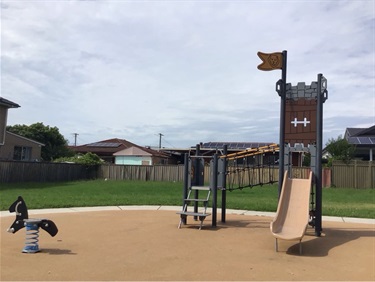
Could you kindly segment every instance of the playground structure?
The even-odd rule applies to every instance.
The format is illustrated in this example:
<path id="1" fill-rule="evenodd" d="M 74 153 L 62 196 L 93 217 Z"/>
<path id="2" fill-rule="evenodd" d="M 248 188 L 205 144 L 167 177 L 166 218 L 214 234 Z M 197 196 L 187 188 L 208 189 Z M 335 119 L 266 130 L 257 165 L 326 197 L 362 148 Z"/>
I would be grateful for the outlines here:
<path id="1" fill-rule="evenodd" d="M 54 222 L 48 219 L 28 219 L 28 210 L 25 202 L 20 195 L 17 200 L 9 207 L 9 212 L 15 212 L 16 218 L 12 225 L 8 228 L 7 232 L 14 233 L 26 226 L 26 235 L 25 246 L 22 251 L 24 253 L 35 253 L 40 251 L 38 241 L 39 243 L 39 228 L 41 228 L 51 235 L 53 237 L 58 233 L 58 229 Z"/>
<path id="2" fill-rule="evenodd" d="M 309 223 L 315 230 L 315 235 L 320 237 L 322 229 L 322 167 L 321 163 L 322 153 L 323 104 L 328 97 L 327 80 L 322 74 L 317 74 L 317 81 L 307 85 L 303 82 L 294 87 L 286 81 L 287 50 L 281 53 L 266 54 L 259 52 L 258 56 L 262 59 L 263 63 L 257 67 L 261 70 L 269 70 L 282 69 L 282 77 L 276 84 L 276 91 L 280 97 L 280 126 L 279 147 L 275 144 L 266 147 L 254 148 L 232 154 L 227 154 L 227 146 L 223 146 L 223 155 L 219 156 L 217 151 L 210 159 L 211 173 L 209 186 L 204 186 L 204 156 L 199 156 L 199 144 L 197 148 L 195 157 L 185 154 L 185 162 L 183 196 L 183 207 L 180 216 L 179 228 L 186 223 L 188 216 L 194 216 L 195 221 L 199 218 L 201 228 L 206 217 L 211 215 L 206 212 L 210 195 L 212 193 L 212 228 L 217 226 L 217 191 L 222 190 L 221 220 L 224 224 L 226 215 L 226 191 L 270 183 L 278 182 L 279 203 L 276 216 L 270 227 L 272 233 L 276 239 L 276 251 L 278 250 L 277 239 L 301 241 Z M 268 180 L 264 181 L 264 171 L 266 164 L 262 163 L 251 166 L 247 165 L 247 158 L 268 152 L 279 150 L 278 181 L 274 180 L 270 164 L 268 164 Z M 292 179 L 292 169 L 295 155 L 309 154 L 311 172 L 308 179 Z M 200 189 L 209 192 L 203 200 L 199 198 Z M 235 162 L 234 169 L 228 169 L 228 164 L 231 160 Z M 257 173 L 257 184 L 251 181 Z M 199 203 L 203 203 L 203 211 L 199 211 Z M 189 205 L 193 205 L 194 211 L 189 211 Z M 237 160 L 242 160 L 242 167 L 239 166 Z M 234 189 L 234 183 L 238 185 Z"/>
<path id="3" fill-rule="evenodd" d="M 251 148 L 240 152 L 219 156 L 226 159 L 226 172 L 221 170 L 220 173 L 226 173 L 226 185 L 221 185 L 228 190 L 231 191 L 248 187 L 260 186 L 277 182 L 275 174 L 275 163 L 274 158 L 270 159 L 263 156 L 267 153 L 272 153 L 273 156 L 279 149 L 278 144 L 272 144 L 267 146 L 263 146 L 258 148 Z"/>
<path id="4" fill-rule="evenodd" d="M 228 148 L 225 144 L 221 155 L 217 152 L 212 156 L 206 156 L 200 155 L 200 145 L 196 145 L 196 152 L 195 156 L 184 155 L 184 171 L 183 202 L 181 212 L 177 212 L 180 216 L 179 229 L 182 224 L 187 224 L 187 216 L 194 216 L 195 221 L 199 218 L 201 230 L 206 217 L 212 215 L 212 225 L 214 228 L 217 224 L 217 194 L 220 189 L 221 193 L 221 222 L 226 222 L 226 192 L 260 185 L 271 184 L 277 182 L 274 176 L 275 172 L 275 165 L 264 161 L 263 154 L 268 153 L 275 154 L 279 147 L 275 144 L 270 145 L 257 148 L 251 148 L 237 153 L 227 154 Z M 210 184 L 204 187 L 204 164 L 209 159 L 210 167 Z M 212 214 L 207 213 L 208 203 L 212 194 Z M 199 193 L 206 193 L 203 197 L 199 197 Z M 255 156 L 259 156 L 258 160 L 254 160 Z"/>

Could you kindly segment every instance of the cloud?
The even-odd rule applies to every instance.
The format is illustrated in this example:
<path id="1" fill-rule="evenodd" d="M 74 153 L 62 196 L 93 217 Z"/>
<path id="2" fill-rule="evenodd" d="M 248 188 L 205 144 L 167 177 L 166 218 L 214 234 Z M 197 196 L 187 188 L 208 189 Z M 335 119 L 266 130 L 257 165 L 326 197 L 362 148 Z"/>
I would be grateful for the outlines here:
<path id="1" fill-rule="evenodd" d="M 269 52 L 288 50 L 288 82 L 292 83 L 316 81 L 318 73 L 323 73 L 328 80 L 329 97 L 324 106 L 325 127 L 324 140 L 343 134 L 346 127 L 375 125 L 374 20 L 374 1 L 302 1 L 222 1 L 218 2 L 200 1 L 1 1 L 2 30 L 1 71 L 1 95 L 21 105 L 19 109 L 10 111 L 8 124 L 28 124 L 39 122 L 57 127 L 73 143 L 73 132 L 79 133 L 79 144 L 113 138 L 123 138 L 141 145 L 157 145 L 159 138 L 158 133 L 163 133 L 166 140 L 175 147 L 188 147 L 200 142 L 217 141 L 253 141 L 278 142 L 280 100 L 275 90 L 275 84 L 280 77 L 280 71 L 262 72 L 256 68 L 260 61 L 256 54 L 258 51 Z"/>

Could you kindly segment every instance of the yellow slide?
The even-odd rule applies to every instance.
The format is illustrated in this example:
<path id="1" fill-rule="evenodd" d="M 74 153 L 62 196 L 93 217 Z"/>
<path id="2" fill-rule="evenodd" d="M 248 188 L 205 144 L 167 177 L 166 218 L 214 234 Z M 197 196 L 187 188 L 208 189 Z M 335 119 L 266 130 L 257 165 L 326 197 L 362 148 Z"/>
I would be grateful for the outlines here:
<path id="1" fill-rule="evenodd" d="M 292 179 L 288 178 L 287 171 L 285 171 L 283 184 L 281 193 L 275 218 L 271 223 L 270 228 L 273 235 L 276 238 L 275 247 L 278 252 L 278 239 L 289 240 L 299 240 L 300 244 L 300 255 L 302 251 L 301 241 L 307 229 L 309 218 L 309 207 L 310 193 L 312 182 L 312 172 L 310 172 L 308 179 Z"/>

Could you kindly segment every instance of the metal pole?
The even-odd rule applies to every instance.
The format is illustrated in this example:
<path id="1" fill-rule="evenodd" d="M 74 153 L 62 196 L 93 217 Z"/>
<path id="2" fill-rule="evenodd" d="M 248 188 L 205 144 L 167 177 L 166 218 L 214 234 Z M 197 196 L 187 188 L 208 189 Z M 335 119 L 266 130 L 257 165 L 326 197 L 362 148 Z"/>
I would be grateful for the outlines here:
<path id="1" fill-rule="evenodd" d="M 190 175 L 189 170 L 189 157 L 187 153 L 185 153 L 184 156 L 184 174 L 183 191 L 183 197 L 182 201 L 183 201 L 182 205 L 184 208 L 185 203 L 185 199 L 186 199 L 188 195 L 189 183 L 189 179 Z M 185 224 L 186 224 L 186 217 L 183 217 L 182 219 L 182 223 Z"/>
<path id="2" fill-rule="evenodd" d="M 284 156 L 285 149 L 284 151 L 285 129 L 285 116 L 286 94 L 286 84 L 287 62 L 287 51 L 284 50 L 283 52 L 282 72 L 282 82 L 280 112 L 280 119 L 279 152 L 279 170 L 278 193 L 278 197 L 280 198 L 281 193 L 284 174 L 284 162 L 285 154 Z"/>
<path id="3" fill-rule="evenodd" d="M 222 210 L 221 217 L 221 222 L 224 223 L 225 223 L 226 219 L 226 180 L 227 162 L 227 158 L 222 159 L 224 163 L 223 167 L 224 167 L 221 177 L 222 177 L 222 186 L 223 184 L 222 191 L 222 199 L 221 212 Z M 226 143 L 223 148 L 223 151 L 224 155 L 227 155 L 228 150 L 228 146 Z"/>
<path id="4" fill-rule="evenodd" d="M 165 136 L 161 133 L 159 133 L 159 151 L 161 148 L 161 140 L 162 136 Z"/>
<path id="5" fill-rule="evenodd" d="M 200 159 L 199 158 L 195 158 L 197 159 L 194 159 L 195 168 L 194 169 L 194 178 L 195 180 L 193 185 L 201 186 L 199 185 L 201 185 L 200 181 L 201 175 Z M 199 156 L 200 154 L 200 146 L 198 143 L 196 146 L 196 154 L 194 155 Z M 194 212 L 197 213 L 198 213 L 198 202 L 195 202 L 194 205 Z M 194 192 L 194 198 L 197 199 L 199 198 L 199 192 L 200 191 L 196 190 Z M 198 220 L 198 216 L 194 216 L 194 220 Z"/>
<path id="6" fill-rule="evenodd" d="M 216 227 L 217 225 L 217 196 L 218 170 L 218 155 L 216 152 L 213 157 L 213 175 L 212 180 L 213 178 L 212 189 L 213 198 L 212 201 L 212 227 Z"/>
<path id="7" fill-rule="evenodd" d="M 74 137 L 74 146 L 77 146 L 77 136 L 80 134 L 76 133 L 73 133 Z"/>
<path id="8" fill-rule="evenodd" d="M 315 185 L 316 189 L 315 200 L 315 232 L 316 236 L 320 236 L 322 229 L 321 223 L 322 215 L 322 162 L 321 164 L 322 156 L 322 151 L 323 119 L 323 101 L 322 94 L 323 96 L 322 89 L 322 74 L 318 74 L 317 83 L 317 113 L 316 121 L 317 119 L 316 127 L 317 125 L 316 132 L 317 132 L 316 139 L 317 137 L 316 144 L 316 166 Z"/>

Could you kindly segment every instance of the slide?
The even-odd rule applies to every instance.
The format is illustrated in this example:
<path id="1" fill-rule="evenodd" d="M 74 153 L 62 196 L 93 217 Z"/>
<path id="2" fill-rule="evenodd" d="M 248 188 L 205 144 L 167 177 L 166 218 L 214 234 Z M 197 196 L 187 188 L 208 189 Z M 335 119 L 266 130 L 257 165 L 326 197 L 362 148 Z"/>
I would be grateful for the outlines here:
<path id="1" fill-rule="evenodd" d="M 302 252 L 301 245 L 301 241 L 307 228 L 309 219 L 309 211 L 310 193 L 312 182 L 312 172 L 310 172 L 308 179 L 292 179 L 288 178 L 288 171 L 285 171 L 283 184 L 281 193 L 275 218 L 271 223 L 270 228 L 273 235 L 276 239 L 276 251 L 278 251 L 278 243 L 277 239 L 290 240 L 300 240 L 300 253 Z"/>

